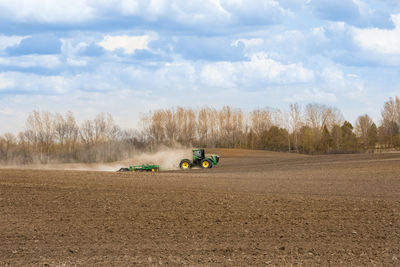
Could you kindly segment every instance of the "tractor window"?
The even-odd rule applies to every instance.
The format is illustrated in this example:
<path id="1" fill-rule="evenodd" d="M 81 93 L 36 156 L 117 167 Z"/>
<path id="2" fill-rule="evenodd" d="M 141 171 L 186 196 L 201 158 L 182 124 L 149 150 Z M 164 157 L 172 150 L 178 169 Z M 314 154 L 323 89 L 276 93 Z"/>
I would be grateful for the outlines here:
<path id="1" fill-rule="evenodd" d="M 193 155 L 197 158 L 204 158 L 204 150 L 194 150 L 193 153 Z"/>

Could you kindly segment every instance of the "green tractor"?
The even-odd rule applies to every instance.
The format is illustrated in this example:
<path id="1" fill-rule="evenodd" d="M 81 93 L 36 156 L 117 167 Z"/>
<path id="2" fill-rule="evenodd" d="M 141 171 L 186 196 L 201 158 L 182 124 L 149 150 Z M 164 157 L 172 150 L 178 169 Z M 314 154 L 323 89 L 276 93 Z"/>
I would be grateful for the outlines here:
<path id="1" fill-rule="evenodd" d="M 189 169 L 195 166 L 198 166 L 202 168 L 212 168 L 213 166 L 217 166 L 219 161 L 219 155 L 205 155 L 205 150 L 203 149 L 194 149 L 193 152 L 193 160 L 187 159 L 182 159 L 179 165 L 180 169 Z"/>

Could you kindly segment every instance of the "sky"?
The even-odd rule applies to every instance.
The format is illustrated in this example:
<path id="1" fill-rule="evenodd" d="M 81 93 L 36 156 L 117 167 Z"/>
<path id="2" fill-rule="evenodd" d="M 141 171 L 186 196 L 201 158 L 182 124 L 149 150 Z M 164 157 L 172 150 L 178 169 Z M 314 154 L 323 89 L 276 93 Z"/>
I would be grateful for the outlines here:
<path id="1" fill-rule="evenodd" d="M 389 97 L 400 96 L 400 0 L 394 0 L 152 0 L 0 0 L 0 133 L 22 131 L 25 127 L 25 121 L 29 113 L 34 110 L 64 113 L 71 110 L 78 120 L 92 119 L 100 112 L 110 113 L 117 124 L 125 128 L 136 128 L 141 114 L 152 110 L 179 106 L 198 108 L 206 106 L 220 108 L 227 105 L 249 111 L 256 108 L 271 107 L 286 111 L 291 103 L 302 105 L 315 102 L 338 108 L 349 121 L 354 122 L 359 115 L 368 114 L 378 123 L 383 104 Z"/>

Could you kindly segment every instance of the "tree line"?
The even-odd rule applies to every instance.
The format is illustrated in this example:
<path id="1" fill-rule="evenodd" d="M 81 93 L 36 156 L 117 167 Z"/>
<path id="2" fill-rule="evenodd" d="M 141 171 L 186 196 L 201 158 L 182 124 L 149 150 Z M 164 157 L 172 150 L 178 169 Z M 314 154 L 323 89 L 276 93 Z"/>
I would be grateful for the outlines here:
<path id="1" fill-rule="evenodd" d="M 68 163 L 83 162 L 87 163 L 96 162 L 110 162 L 131 157 L 138 149 L 144 149 L 145 145 L 139 138 L 139 134 L 133 130 L 123 130 L 115 124 L 111 115 L 102 113 L 98 114 L 93 120 L 86 120 L 80 125 L 78 125 L 72 113 L 68 111 L 64 116 L 56 113 L 33 111 L 28 117 L 26 121 L 26 130 L 21 132 L 16 135 L 8 133 L 0 137 L 0 163 L 7 164 L 58 163 L 56 162 Z"/>
<path id="2" fill-rule="evenodd" d="M 380 122 L 377 126 L 369 115 L 365 114 L 358 117 L 354 125 L 345 119 L 337 108 L 317 103 L 312 103 L 302 107 L 297 104 L 290 104 L 288 112 L 283 112 L 277 109 L 268 108 L 260 108 L 247 112 L 240 109 L 226 106 L 221 109 L 217 109 L 210 107 L 204 107 L 199 109 L 185 108 L 181 107 L 151 111 L 143 115 L 141 119 L 142 125 L 141 131 L 143 140 L 151 147 L 155 147 L 160 144 L 171 146 L 175 144 L 181 144 L 186 146 L 230 148 L 243 148 L 293 152 L 309 154 L 328 153 L 351 153 L 393 149 L 400 149 L 400 97 L 394 97 L 385 102 L 382 109 Z"/>
<path id="3" fill-rule="evenodd" d="M 87 120 L 78 125 L 72 113 L 68 112 L 64 115 L 56 113 L 33 111 L 26 120 L 26 129 L 16 135 L 9 133 L 0 136 L 0 164 L 14 163 L 18 164 L 64 162 L 109 162 L 129 158 L 139 151 L 152 151 L 161 145 L 171 147 L 182 145 L 187 147 L 242 148 L 292 152 L 309 154 L 332 153 L 351 153 L 373 151 L 380 149 L 400 149 L 400 98 L 396 97 L 384 102 L 378 127 L 367 114 L 359 116 L 354 125 L 344 119 L 341 113 L 337 108 L 313 102 L 303 107 L 297 104 L 291 104 L 287 113 L 271 108 L 258 108 L 248 112 L 227 106 L 220 109 L 205 107 L 199 109 L 185 108 L 181 107 L 151 111 L 142 115 L 140 119 L 141 126 L 136 130 L 125 130 L 115 124 L 112 115 L 101 113 L 92 120 Z"/>

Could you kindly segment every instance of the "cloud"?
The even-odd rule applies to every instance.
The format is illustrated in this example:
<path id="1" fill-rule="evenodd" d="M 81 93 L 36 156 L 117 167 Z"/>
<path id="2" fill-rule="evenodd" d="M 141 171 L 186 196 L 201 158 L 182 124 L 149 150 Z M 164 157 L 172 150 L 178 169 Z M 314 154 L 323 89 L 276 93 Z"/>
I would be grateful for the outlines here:
<path id="1" fill-rule="evenodd" d="M 57 55 L 22 55 L 24 56 L 14 57 L 0 57 L 0 66 L 12 67 L 27 68 L 47 68 L 51 69 L 59 67 L 61 65 L 61 61 Z"/>
<path id="2" fill-rule="evenodd" d="M 272 0 L 249 0 L 245 1 L 237 0 L 233 1 L 223 0 L 198 0 L 190 1 L 174 0 L 170 1 L 164 0 L 155 0 L 151 1 L 121 1 L 117 2 L 118 11 L 124 15 L 137 16 L 141 17 L 147 21 L 165 21 L 165 20 L 183 25 L 190 25 L 194 26 L 199 25 L 212 25 L 215 27 L 223 27 L 230 24 L 234 24 L 246 22 L 251 25 L 258 24 L 270 24 L 280 20 L 280 16 L 287 16 L 290 12 L 281 7 L 278 1 Z"/>
<path id="3" fill-rule="evenodd" d="M 16 35 L 11 36 L 1 35 L 0 33 L 0 51 L 4 50 L 9 47 L 11 47 L 18 46 L 21 42 L 23 40 L 30 37 L 31 36 L 14 36 Z"/>
<path id="4" fill-rule="evenodd" d="M 307 5 L 310 15 L 324 20 L 331 21 L 344 22 L 348 24 L 362 28 L 374 27 L 381 28 L 390 28 L 392 25 L 391 21 L 388 19 L 390 12 L 396 9 L 393 5 L 386 1 L 366 0 L 339 0 L 341 1 L 333 0 L 311 0 Z M 388 7 L 392 6 L 392 8 Z"/>
<path id="5" fill-rule="evenodd" d="M 13 81 L 8 79 L 4 73 L 0 73 L 0 90 L 5 89 L 6 89 L 10 88 L 14 86 L 14 82 Z"/>
<path id="6" fill-rule="evenodd" d="M 376 28 L 368 29 L 354 29 L 354 39 L 362 48 L 373 51 L 378 53 L 390 55 L 400 55 L 400 14 L 392 15 L 391 18 L 395 26 L 395 28 L 391 30 L 381 29 Z"/>
<path id="7" fill-rule="evenodd" d="M 6 72 L 0 73 L 0 80 L 3 76 L 8 82 L 7 86 L 1 91 L 1 95 L 55 95 L 60 94 L 65 92 L 66 88 L 66 78 L 62 76 L 56 75 L 48 76 L 44 76 L 36 74 L 16 72 L 8 71 L 10 72 Z"/>
<path id="8" fill-rule="evenodd" d="M 352 20 L 359 16 L 359 10 L 357 4 L 350 0 L 345 1 L 329 0 L 316 0 L 310 1 L 310 5 L 318 16 L 324 19 L 335 21 L 343 21 Z"/>
<path id="9" fill-rule="evenodd" d="M 171 43 L 173 53 L 178 54 L 186 59 L 190 59 L 199 60 L 197 59 L 212 61 L 237 61 L 244 60 L 244 47 L 241 43 L 233 44 L 229 37 L 215 37 L 183 36 L 184 37 L 175 38 Z"/>
<path id="10" fill-rule="evenodd" d="M 342 96 L 346 96 L 346 98 L 360 101 L 364 100 L 366 94 L 364 82 L 360 78 L 357 74 L 351 73 L 345 73 L 342 69 L 337 66 L 328 66 L 323 69 L 317 74 L 320 81 L 319 83 L 325 90 L 339 94 Z"/>
<path id="11" fill-rule="evenodd" d="M 148 49 L 148 44 L 151 38 L 147 35 L 139 36 L 132 36 L 122 35 L 120 36 L 105 36 L 103 40 L 102 41 L 97 43 L 100 46 L 109 51 L 113 51 L 116 50 L 121 49 L 127 54 L 132 54 L 137 50 L 141 50 Z"/>
<path id="12" fill-rule="evenodd" d="M 18 45 L 13 46 L 6 49 L 7 54 L 14 55 L 40 54 L 56 54 L 60 53 L 61 49 L 61 42 L 59 38 L 54 34 L 37 34 L 22 39 Z"/>
<path id="13" fill-rule="evenodd" d="M 203 31 L 203 35 L 213 32 L 222 32 L 225 28 L 235 32 L 240 27 L 254 25 L 269 25 L 279 23 L 284 18 L 292 15 L 291 11 L 280 6 L 279 1 L 273 0 L 249 0 L 245 1 L 239 0 L 232 1 L 224 0 L 194 0 L 190 1 L 180 0 L 74 0 L 67 1 L 63 0 L 54 1 L 50 0 L 38 0 L 34 1 L 24 0 L 9 1 L 5 0 L 0 0 L 0 17 L 5 28 L 10 32 L 16 29 L 22 32 L 24 28 L 31 32 L 46 32 L 46 24 L 63 31 L 67 29 L 76 28 L 91 30 L 99 30 L 98 26 L 103 29 L 123 29 L 134 26 L 152 26 L 161 30 L 186 31 L 196 28 L 198 32 Z"/>
<path id="14" fill-rule="evenodd" d="M 261 53 L 257 53 L 252 55 L 249 61 L 231 62 L 220 62 L 209 64 L 205 64 L 202 69 L 201 76 L 204 82 L 210 86 L 218 87 L 219 86 L 227 87 L 232 86 L 239 88 L 246 88 L 252 90 L 264 89 L 272 84 L 287 84 L 311 82 L 314 78 L 313 71 L 306 68 L 300 63 L 283 64 L 270 58 L 265 54 Z"/>
<path id="15" fill-rule="evenodd" d="M 333 103 L 337 101 L 337 96 L 333 93 L 328 91 L 322 91 L 321 89 L 315 88 L 311 88 L 313 89 L 305 89 L 300 92 L 295 93 L 291 96 L 284 99 L 285 102 L 294 103 L 298 102 L 307 103 L 313 102 L 328 103 Z"/>
<path id="16" fill-rule="evenodd" d="M 102 47 L 97 44 L 101 38 L 103 41 L 104 37 L 102 36 L 96 36 L 101 34 L 91 33 L 87 33 L 83 36 L 79 35 L 71 37 L 65 38 L 61 38 L 61 51 L 62 55 L 69 57 L 99 57 L 103 56 L 107 51 Z"/>
<path id="17" fill-rule="evenodd" d="M 76 110 L 79 116 L 85 116 L 89 109 L 94 114 L 99 110 L 106 110 L 119 115 L 122 121 L 128 121 L 133 113 L 154 108 L 182 105 L 201 106 L 205 103 L 215 106 L 230 105 L 251 109 L 255 106 L 269 105 L 282 109 L 288 101 L 308 102 L 312 101 L 334 103 L 349 112 L 356 113 L 369 103 L 376 106 L 383 102 L 381 95 L 388 96 L 400 82 L 398 75 L 400 23 L 397 14 L 390 19 L 390 13 L 398 14 L 400 6 L 395 0 L 223 0 L 79 0 L 61 1 L 39 0 L 35 1 L 21 0 L 10 1 L 0 0 L 0 107 L 15 111 L 21 107 L 28 111 L 40 106 L 51 111 Z"/>
<path id="18" fill-rule="evenodd" d="M 254 0 L 240 1 L 220 0 L 221 8 L 230 14 L 232 18 L 232 21 L 241 23 L 245 22 L 250 25 L 258 25 L 273 24 L 280 21 L 284 18 L 292 15 L 292 13 L 287 9 L 282 8 L 279 3 L 279 1 L 271 0 Z"/>
<path id="19" fill-rule="evenodd" d="M 11 21 L 26 22 L 58 23 L 73 23 L 85 21 L 92 19 L 94 16 L 94 7 L 88 3 L 90 1 L 82 0 L 55 1 L 51 0 L 37 0 L 33 1 L 27 0 L 15 0 L 11 1 L 5 0 L 0 0 L 0 13 L 1 17 L 6 18 Z"/>
<path id="20" fill-rule="evenodd" d="M 70 58 L 67 58 L 67 63 L 71 66 L 78 67 L 87 66 L 88 64 L 88 62 L 86 60 Z"/>
<path id="21" fill-rule="evenodd" d="M 63 68 L 58 75 L 54 74 L 43 76 L 42 75 L 17 72 L 7 72 L 8 79 L 18 86 L 7 89 L 14 90 L 23 88 L 23 92 L 41 94 L 81 91 L 88 92 L 102 92 L 126 90 L 138 91 L 143 90 L 160 93 L 168 91 L 169 96 L 174 90 L 178 95 L 180 90 L 197 90 L 201 88 L 211 91 L 217 88 L 235 88 L 245 91 L 251 91 L 264 90 L 272 85 L 282 85 L 313 82 L 314 74 L 312 70 L 306 68 L 300 63 L 285 64 L 271 59 L 263 54 L 256 54 L 247 60 L 234 62 L 222 61 L 212 62 L 177 60 L 170 63 L 162 63 L 154 65 L 127 65 L 123 63 L 106 63 L 98 64 L 98 61 L 87 61 L 81 58 L 67 57 L 64 62 L 75 68 L 84 67 L 84 72 L 76 71 L 72 72 L 60 62 L 59 58 L 52 56 L 24 56 L 25 60 L 10 58 L 1 58 L 0 64 L 16 65 L 21 68 L 25 68 L 37 66 L 53 69 L 58 67 Z M 59 82 L 62 77 L 62 90 Z"/>

